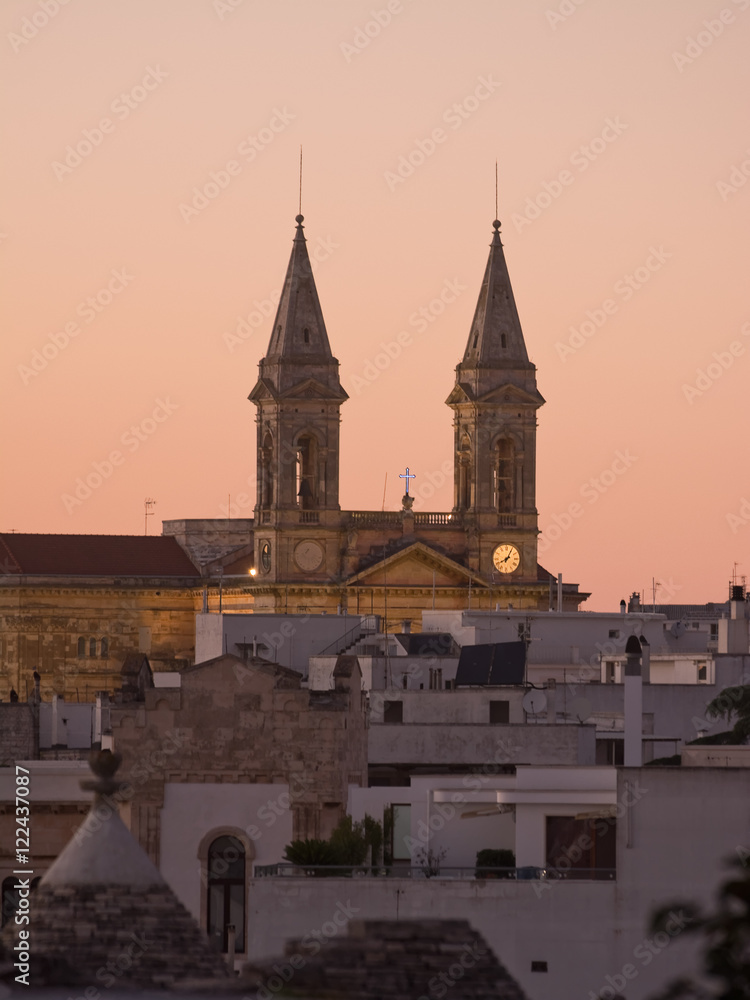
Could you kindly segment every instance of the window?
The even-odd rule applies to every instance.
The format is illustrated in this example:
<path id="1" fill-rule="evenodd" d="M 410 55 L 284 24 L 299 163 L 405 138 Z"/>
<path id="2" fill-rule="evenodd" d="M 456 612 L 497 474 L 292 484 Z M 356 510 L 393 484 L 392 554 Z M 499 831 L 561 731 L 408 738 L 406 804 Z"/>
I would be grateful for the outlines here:
<path id="1" fill-rule="evenodd" d="M 507 338 L 505 333 L 501 333 L 501 347 L 506 349 L 507 345 Z"/>
<path id="2" fill-rule="evenodd" d="M 514 489 L 514 454 L 512 441 L 502 438 L 496 445 L 495 464 L 495 507 L 498 512 L 507 512 L 513 510 L 515 506 Z"/>
<path id="3" fill-rule="evenodd" d="M 545 961 L 531 961 L 531 972 L 548 973 L 548 963 Z"/>
<path id="4" fill-rule="evenodd" d="M 84 637 L 79 637 L 77 644 L 77 655 L 80 657 L 84 657 L 86 654 L 86 641 Z"/>
<path id="5" fill-rule="evenodd" d="M 614 877 L 616 865 L 616 818 L 604 815 L 598 818 L 590 818 L 590 813 L 580 818 L 573 816 L 546 816 L 546 867 L 553 869 L 552 878 L 606 880 Z"/>
<path id="6" fill-rule="evenodd" d="M 96 639 L 92 637 L 89 641 L 89 657 L 96 657 L 97 647 Z"/>
<path id="7" fill-rule="evenodd" d="M 618 630 L 609 630 L 608 635 L 609 638 L 619 638 L 620 636 L 620 631 Z"/>
<path id="8" fill-rule="evenodd" d="M 704 662 L 698 665 L 697 678 L 699 682 L 707 682 L 707 666 Z"/>
<path id="9" fill-rule="evenodd" d="M 220 944 L 222 952 L 228 952 L 228 926 L 233 925 L 235 929 L 235 949 L 239 954 L 245 951 L 245 850 L 239 840 L 231 836 L 220 836 L 211 843 L 208 853 L 207 929 L 210 937 Z"/>
<path id="10" fill-rule="evenodd" d="M 605 683 L 615 683 L 616 673 L 616 663 L 613 661 L 605 661 Z"/>
<path id="11" fill-rule="evenodd" d="M 509 724 L 509 701 L 505 700 L 491 700 L 489 704 L 489 720 L 490 724 Z"/>
<path id="12" fill-rule="evenodd" d="M 429 668 L 429 690 L 442 690 L 443 686 L 442 675 L 442 668 Z"/>
<path id="13" fill-rule="evenodd" d="M 102 638 L 100 646 L 100 655 L 102 659 L 107 659 L 109 654 L 108 651 L 108 638 Z"/>
<path id="14" fill-rule="evenodd" d="M 403 703 L 400 701 L 386 701 L 384 703 L 383 722 L 386 724 L 397 724 L 403 722 Z"/>
<path id="15" fill-rule="evenodd" d="M 303 333 L 303 338 L 305 344 L 309 343 L 309 330 L 308 328 L 304 328 Z"/>

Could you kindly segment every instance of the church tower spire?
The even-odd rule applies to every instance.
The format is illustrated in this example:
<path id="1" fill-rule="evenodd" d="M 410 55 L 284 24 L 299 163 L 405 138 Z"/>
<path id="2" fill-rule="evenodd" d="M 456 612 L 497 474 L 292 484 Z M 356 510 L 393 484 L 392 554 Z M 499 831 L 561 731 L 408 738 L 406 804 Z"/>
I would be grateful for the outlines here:
<path id="1" fill-rule="evenodd" d="M 259 379 L 248 398 L 257 406 L 257 496 L 256 511 L 266 518 L 271 510 L 308 510 L 307 521 L 312 523 L 315 511 L 339 509 L 339 407 L 348 398 L 339 381 L 339 362 L 332 354 L 304 235 L 303 216 L 298 214 L 290 259 L 266 354 L 259 363 Z"/>
<path id="2" fill-rule="evenodd" d="M 533 368 L 529 361 L 500 236 L 500 221 L 496 219 L 493 223 L 494 232 L 490 246 L 490 252 L 462 364 L 466 368 L 485 366 L 509 368 Z"/>
<path id="3" fill-rule="evenodd" d="M 454 509 L 474 518 L 481 542 L 474 555 L 475 568 L 488 573 L 492 570 L 493 547 L 500 542 L 515 545 L 521 556 L 516 575 L 536 579 L 536 548 L 537 516 L 535 501 L 536 410 L 545 402 L 536 387 L 536 368 L 529 360 L 500 236 L 500 221 L 494 220 L 489 255 L 463 359 L 456 368 L 456 385 L 446 402 L 454 410 Z"/>

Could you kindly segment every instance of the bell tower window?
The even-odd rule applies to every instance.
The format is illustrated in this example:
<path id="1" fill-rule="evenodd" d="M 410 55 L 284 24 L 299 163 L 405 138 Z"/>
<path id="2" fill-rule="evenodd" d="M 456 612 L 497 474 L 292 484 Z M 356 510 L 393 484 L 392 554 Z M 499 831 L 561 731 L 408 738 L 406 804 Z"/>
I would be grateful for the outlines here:
<path id="1" fill-rule="evenodd" d="M 297 501 L 301 509 L 312 509 L 316 504 L 316 494 L 317 442 L 313 436 L 305 435 L 299 439 L 297 447 L 296 489 Z"/>
<path id="2" fill-rule="evenodd" d="M 261 453 L 260 486 L 260 506 L 264 508 L 270 507 L 273 502 L 273 472 L 272 468 L 273 450 L 273 441 L 270 433 L 266 433 L 263 441 Z"/>
<path id="3" fill-rule="evenodd" d="M 495 448 L 494 479 L 494 506 L 499 513 L 512 511 L 515 505 L 514 495 L 515 491 L 514 474 L 514 452 L 512 440 L 500 439 Z"/>

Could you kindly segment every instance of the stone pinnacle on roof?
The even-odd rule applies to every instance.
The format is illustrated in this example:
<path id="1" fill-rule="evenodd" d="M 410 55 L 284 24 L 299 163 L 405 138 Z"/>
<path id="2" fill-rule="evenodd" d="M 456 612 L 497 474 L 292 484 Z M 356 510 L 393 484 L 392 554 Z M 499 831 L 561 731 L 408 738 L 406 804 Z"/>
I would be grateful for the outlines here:
<path id="1" fill-rule="evenodd" d="M 126 955 L 130 963 L 118 981 L 120 986 L 147 988 L 169 987 L 183 980 L 227 978 L 226 963 L 119 818 L 115 797 L 121 786 L 115 777 L 121 758 L 107 750 L 92 753 L 90 763 L 96 779 L 80 783 L 96 794 L 87 817 L 29 898 L 29 924 L 25 927 L 32 941 L 30 979 L 34 985 L 88 986 L 99 981 L 97 974 Z M 13 978 L 12 956 L 21 929 L 11 920 L 0 936 L 0 978 Z"/>
<path id="2" fill-rule="evenodd" d="M 518 368 L 533 367 L 529 361 L 500 237 L 500 221 L 496 219 L 492 224 L 494 230 L 488 259 L 478 299 L 462 364 L 466 368 L 480 366 Z"/>
<path id="3" fill-rule="evenodd" d="M 291 254 L 266 356 L 267 358 L 282 357 L 302 360 L 313 357 L 330 359 L 332 355 L 307 248 L 302 215 L 296 215 L 297 224 Z"/>

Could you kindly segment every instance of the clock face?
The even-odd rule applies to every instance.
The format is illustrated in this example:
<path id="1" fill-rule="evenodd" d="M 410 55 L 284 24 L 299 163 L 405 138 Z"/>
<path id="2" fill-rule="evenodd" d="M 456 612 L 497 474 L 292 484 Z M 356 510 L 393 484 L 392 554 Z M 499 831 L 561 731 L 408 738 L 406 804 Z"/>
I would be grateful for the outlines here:
<path id="1" fill-rule="evenodd" d="M 512 573 L 520 566 L 520 554 L 517 548 L 513 544 L 505 543 L 497 546 L 493 553 L 493 563 L 496 569 L 502 573 Z"/>
<path id="2" fill-rule="evenodd" d="M 300 569 L 306 572 L 313 572 L 319 568 L 323 560 L 323 549 L 315 540 L 306 540 L 299 543 L 294 550 L 294 558 L 296 563 Z"/>
<path id="3" fill-rule="evenodd" d="M 269 573 L 271 566 L 271 546 L 269 541 L 262 541 L 260 548 L 260 566 L 263 573 Z"/>

